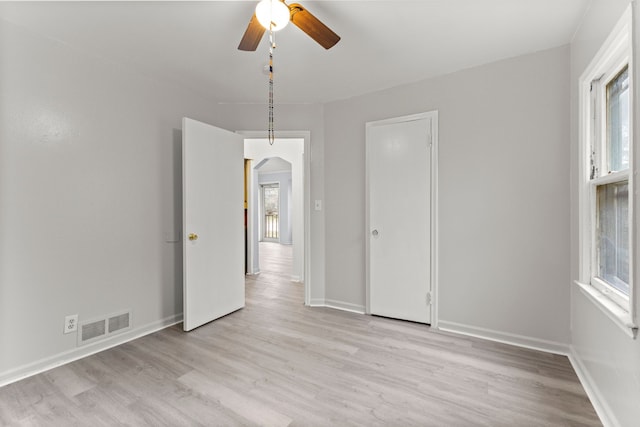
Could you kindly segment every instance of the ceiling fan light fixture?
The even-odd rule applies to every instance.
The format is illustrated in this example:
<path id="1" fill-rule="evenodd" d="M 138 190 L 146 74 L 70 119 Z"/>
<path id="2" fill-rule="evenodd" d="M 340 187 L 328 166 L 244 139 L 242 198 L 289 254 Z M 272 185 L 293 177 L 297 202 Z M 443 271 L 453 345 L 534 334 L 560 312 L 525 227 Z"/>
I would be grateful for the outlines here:
<path id="1" fill-rule="evenodd" d="M 290 19 L 290 12 L 288 7 L 281 0 L 261 0 L 256 7 L 255 13 L 258 20 L 263 27 L 268 30 L 279 31 L 287 25 Z"/>

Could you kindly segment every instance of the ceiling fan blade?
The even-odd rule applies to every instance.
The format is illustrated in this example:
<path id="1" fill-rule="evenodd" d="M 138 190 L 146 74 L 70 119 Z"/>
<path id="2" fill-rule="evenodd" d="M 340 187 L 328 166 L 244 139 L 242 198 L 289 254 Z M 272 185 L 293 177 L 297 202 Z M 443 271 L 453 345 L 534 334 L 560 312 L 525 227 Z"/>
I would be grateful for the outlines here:
<path id="1" fill-rule="evenodd" d="M 249 23 L 241 41 L 238 47 L 238 50 L 249 51 L 255 51 L 257 48 L 265 32 L 265 28 L 260 24 L 255 14 L 255 12 Z"/>
<path id="2" fill-rule="evenodd" d="M 291 16 L 291 21 L 294 24 L 318 43 L 326 49 L 333 47 L 340 39 L 340 37 L 301 5 L 297 3 L 293 3 L 289 5 Z"/>

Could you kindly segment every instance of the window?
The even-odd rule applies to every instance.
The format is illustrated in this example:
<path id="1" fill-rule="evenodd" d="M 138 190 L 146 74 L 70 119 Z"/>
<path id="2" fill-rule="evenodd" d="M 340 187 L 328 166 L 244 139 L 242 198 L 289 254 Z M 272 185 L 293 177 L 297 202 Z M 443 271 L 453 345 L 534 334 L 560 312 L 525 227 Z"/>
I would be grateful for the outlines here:
<path id="1" fill-rule="evenodd" d="M 597 186 L 596 204 L 597 208 L 596 236 L 597 242 L 596 249 L 598 270 L 594 276 L 622 295 L 621 301 L 627 300 L 630 294 L 629 277 L 629 231 L 628 182 L 617 182 Z M 619 303 L 623 307 L 627 306 L 625 302 Z"/>
<path id="2" fill-rule="evenodd" d="M 593 133 L 590 143 L 591 157 L 589 161 L 591 168 L 589 183 L 593 196 L 590 201 L 595 214 L 591 232 L 594 240 L 592 250 L 595 261 L 591 269 L 591 284 L 603 292 L 623 309 L 629 309 L 630 288 L 629 267 L 630 218 L 629 213 L 629 169 L 630 123 L 629 68 L 627 61 L 623 61 L 622 70 L 613 70 L 616 74 L 609 80 L 603 80 L 607 74 L 591 82 L 590 92 L 593 108 L 593 129 L 603 129 Z"/>
<path id="3" fill-rule="evenodd" d="M 263 215 L 264 213 L 263 222 L 264 220 L 263 229 L 263 239 L 276 240 L 279 238 L 279 205 L 280 201 L 279 192 L 279 184 L 275 184 L 270 184 L 262 185 L 263 201 Z"/>
<path id="4" fill-rule="evenodd" d="M 634 337 L 636 333 L 633 272 L 633 179 L 634 164 L 633 160 L 632 97 L 633 77 L 631 55 L 631 27 L 630 10 L 628 10 L 580 79 L 580 198 L 580 276 L 577 283 L 608 315 Z"/>

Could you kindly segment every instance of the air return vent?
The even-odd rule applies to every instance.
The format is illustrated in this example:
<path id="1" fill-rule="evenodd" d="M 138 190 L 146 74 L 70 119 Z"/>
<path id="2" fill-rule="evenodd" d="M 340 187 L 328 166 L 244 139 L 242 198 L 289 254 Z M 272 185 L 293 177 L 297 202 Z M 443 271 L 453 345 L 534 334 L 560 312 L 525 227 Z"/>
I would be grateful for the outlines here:
<path id="1" fill-rule="evenodd" d="M 81 341 L 85 342 L 99 337 L 105 335 L 106 331 L 105 330 L 105 320 L 96 321 L 89 323 L 85 324 L 81 324 Z"/>
<path id="2" fill-rule="evenodd" d="M 131 325 L 131 311 L 121 312 L 106 316 L 104 318 L 96 319 L 79 323 L 78 345 L 83 345 L 104 339 L 106 339 L 113 335 L 123 332 L 129 329 Z"/>
<path id="3" fill-rule="evenodd" d="M 108 320 L 108 329 L 109 333 L 113 333 L 126 328 L 130 327 L 130 314 L 131 313 L 127 312 L 122 314 L 111 317 Z"/>

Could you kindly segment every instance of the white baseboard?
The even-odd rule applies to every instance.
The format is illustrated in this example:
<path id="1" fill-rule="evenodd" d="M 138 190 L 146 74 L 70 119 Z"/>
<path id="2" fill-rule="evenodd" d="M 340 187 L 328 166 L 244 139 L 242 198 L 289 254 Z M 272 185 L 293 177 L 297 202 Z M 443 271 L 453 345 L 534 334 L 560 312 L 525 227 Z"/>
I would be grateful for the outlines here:
<path id="1" fill-rule="evenodd" d="M 314 298 L 310 300 L 308 307 L 324 307 L 336 309 L 361 314 L 365 314 L 365 307 L 360 305 L 348 303 L 340 301 L 328 299 L 318 298 Z"/>
<path id="2" fill-rule="evenodd" d="M 322 307 L 326 306 L 324 298 L 312 298 L 311 300 L 310 298 L 309 306 L 312 307 Z"/>
<path id="3" fill-rule="evenodd" d="M 444 331 L 451 332 L 516 346 L 556 354 L 567 356 L 570 354 L 570 348 L 568 344 L 545 340 L 483 328 L 461 324 L 440 319 L 438 323 L 438 329 Z"/>
<path id="4" fill-rule="evenodd" d="M 324 307 L 346 311 L 361 314 L 365 314 L 365 307 L 363 306 L 330 299 L 315 298 L 310 300 L 309 307 Z"/>
<path id="5" fill-rule="evenodd" d="M 135 328 L 107 339 L 83 346 L 74 348 L 70 350 L 0 373 L 0 387 L 46 371 L 108 349 L 122 344 L 176 324 L 182 321 L 183 317 L 182 313 L 139 327 Z"/>
<path id="6" fill-rule="evenodd" d="M 571 364 L 592 404 L 604 427 L 621 427 L 613 412 L 600 392 L 599 389 L 586 368 L 581 359 L 575 351 L 572 345 L 571 350 L 568 356 Z"/>
<path id="7" fill-rule="evenodd" d="M 365 306 L 334 300 L 329 299 L 325 299 L 325 306 L 331 308 L 352 312 L 360 314 L 365 314 Z"/>

